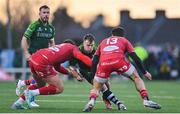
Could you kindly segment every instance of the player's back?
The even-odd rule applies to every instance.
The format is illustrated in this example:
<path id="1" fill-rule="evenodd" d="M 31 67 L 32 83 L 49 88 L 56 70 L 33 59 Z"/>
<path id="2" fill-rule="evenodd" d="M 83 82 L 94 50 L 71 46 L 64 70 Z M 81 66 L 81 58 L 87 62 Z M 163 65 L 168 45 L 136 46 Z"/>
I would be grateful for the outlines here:
<path id="1" fill-rule="evenodd" d="M 125 59 L 125 54 L 126 52 L 130 52 L 134 51 L 133 47 L 129 41 L 125 38 L 123 37 L 114 36 L 107 38 L 102 41 L 99 48 L 100 54 L 100 60 L 102 61 L 114 58 L 123 59 Z"/>
<path id="2" fill-rule="evenodd" d="M 73 58 L 74 54 L 74 50 L 78 50 L 78 48 L 76 46 L 69 43 L 65 43 L 57 45 L 56 45 L 52 47 L 47 48 L 39 50 L 40 51 L 36 52 L 40 54 L 49 61 L 49 63 L 53 65 L 58 63 L 62 63 L 68 60 L 71 60 Z"/>

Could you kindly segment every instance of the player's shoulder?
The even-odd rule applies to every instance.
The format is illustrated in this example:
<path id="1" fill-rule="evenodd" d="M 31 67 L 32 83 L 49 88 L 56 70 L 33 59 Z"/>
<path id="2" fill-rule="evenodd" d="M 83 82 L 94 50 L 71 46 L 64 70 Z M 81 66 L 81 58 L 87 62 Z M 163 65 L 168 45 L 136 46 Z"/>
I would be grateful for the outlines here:
<path id="1" fill-rule="evenodd" d="M 32 21 L 29 26 L 29 27 L 34 28 L 40 24 L 40 23 L 37 19 L 36 21 Z"/>
<path id="2" fill-rule="evenodd" d="M 63 43 L 59 45 L 67 48 L 79 48 L 77 46 L 70 43 Z"/>
<path id="3" fill-rule="evenodd" d="M 93 47 L 93 50 L 97 50 L 97 49 L 99 45 L 100 44 L 95 43 Z"/>
<path id="4" fill-rule="evenodd" d="M 53 24 L 49 22 L 48 25 L 49 23 L 49 27 L 55 29 L 54 25 Z"/>
<path id="5" fill-rule="evenodd" d="M 80 51 L 83 51 L 84 49 L 83 43 L 82 45 L 81 43 L 78 47 Z"/>

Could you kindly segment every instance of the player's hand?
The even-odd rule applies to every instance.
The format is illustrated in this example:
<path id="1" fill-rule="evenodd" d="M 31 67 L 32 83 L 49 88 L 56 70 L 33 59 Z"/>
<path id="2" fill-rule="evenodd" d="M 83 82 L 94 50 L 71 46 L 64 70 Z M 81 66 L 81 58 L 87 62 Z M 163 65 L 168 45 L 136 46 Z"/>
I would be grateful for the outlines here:
<path id="1" fill-rule="evenodd" d="M 151 74 L 147 71 L 146 74 L 143 75 L 150 80 L 152 80 L 152 78 Z"/>
<path id="2" fill-rule="evenodd" d="M 83 78 L 79 75 L 76 79 L 80 82 L 84 81 L 83 80 Z"/>
<path id="3" fill-rule="evenodd" d="M 30 61 L 29 60 L 31 56 L 31 54 L 27 53 L 25 53 L 25 57 L 26 61 Z"/>
<path id="4" fill-rule="evenodd" d="M 68 70 L 70 75 L 71 75 L 77 79 L 78 81 L 82 82 L 83 80 L 82 75 L 76 71 L 76 69 L 72 67 L 69 67 Z"/>

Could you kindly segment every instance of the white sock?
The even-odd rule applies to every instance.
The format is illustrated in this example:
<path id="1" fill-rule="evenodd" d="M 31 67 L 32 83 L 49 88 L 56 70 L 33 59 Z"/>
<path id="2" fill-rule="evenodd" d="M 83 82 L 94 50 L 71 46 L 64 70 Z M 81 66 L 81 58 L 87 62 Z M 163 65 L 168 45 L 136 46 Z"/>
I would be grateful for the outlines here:
<path id="1" fill-rule="evenodd" d="M 93 98 L 91 98 L 91 101 L 90 99 L 89 104 L 92 104 L 94 106 L 95 105 L 95 101 L 97 101 Z"/>
<path id="2" fill-rule="evenodd" d="M 31 91 L 33 96 L 41 95 L 40 94 L 39 89 L 34 89 L 36 90 L 28 90 Z"/>
<path id="3" fill-rule="evenodd" d="M 20 97 L 15 103 L 16 104 L 23 104 L 25 100 Z"/>
<path id="4" fill-rule="evenodd" d="M 22 86 L 25 86 L 26 84 L 25 85 L 25 81 L 26 80 L 20 82 L 21 87 Z"/>

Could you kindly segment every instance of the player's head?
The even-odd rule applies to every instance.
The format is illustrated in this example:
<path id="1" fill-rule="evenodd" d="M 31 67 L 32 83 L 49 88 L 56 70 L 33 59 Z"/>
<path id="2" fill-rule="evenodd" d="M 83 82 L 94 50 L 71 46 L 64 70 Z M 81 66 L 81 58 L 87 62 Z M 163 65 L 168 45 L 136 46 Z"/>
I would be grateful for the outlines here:
<path id="1" fill-rule="evenodd" d="M 87 53 L 91 53 L 93 50 L 93 48 L 95 44 L 95 37 L 91 34 L 86 34 L 83 39 L 83 43 L 84 51 Z"/>
<path id="2" fill-rule="evenodd" d="M 121 27 L 116 27 L 112 29 L 111 33 L 113 36 L 117 36 L 124 37 L 124 29 Z"/>
<path id="3" fill-rule="evenodd" d="M 40 7 L 39 10 L 39 14 L 41 21 L 46 22 L 44 23 L 48 22 L 50 13 L 50 8 L 46 5 L 44 5 Z"/>
<path id="4" fill-rule="evenodd" d="M 64 43 L 69 43 L 75 45 L 77 44 L 73 41 L 74 40 L 69 39 L 67 39 L 62 42 Z"/>

